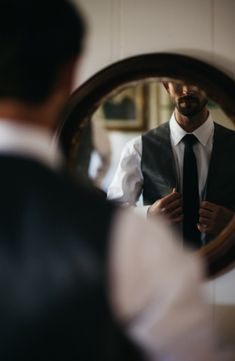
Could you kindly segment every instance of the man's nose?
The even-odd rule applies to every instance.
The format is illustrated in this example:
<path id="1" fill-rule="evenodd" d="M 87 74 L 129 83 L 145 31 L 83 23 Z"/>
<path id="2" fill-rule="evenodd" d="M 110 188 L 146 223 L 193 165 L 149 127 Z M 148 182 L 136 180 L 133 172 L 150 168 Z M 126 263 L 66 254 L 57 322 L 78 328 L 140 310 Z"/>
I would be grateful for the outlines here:
<path id="1" fill-rule="evenodd" d="M 195 95 L 200 93 L 201 91 L 198 87 L 194 85 L 184 84 L 183 84 L 181 88 L 182 95 Z"/>
<path id="2" fill-rule="evenodd" d="M 182 94 L 185 95 L 193 94 L 193 90 L 191 86 L 187 85 L 183 85 L 182 88 Z"/>

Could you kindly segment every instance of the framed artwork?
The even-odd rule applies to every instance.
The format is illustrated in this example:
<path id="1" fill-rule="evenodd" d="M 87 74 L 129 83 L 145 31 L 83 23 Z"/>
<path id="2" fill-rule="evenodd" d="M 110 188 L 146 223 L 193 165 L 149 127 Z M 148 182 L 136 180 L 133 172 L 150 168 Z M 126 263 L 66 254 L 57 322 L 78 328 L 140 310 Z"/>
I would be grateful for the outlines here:
<path id="1" fill-rule="evenodd" d="M 106 129 L 112 130 L 129 131 L 141 131 L 146 130 L 147 111 L 146 100 L 146 86 L 140 82 L 135 84 L 126 86 L 109 95 L 101 104 L 93 115 L 95 118 L 102 122 Z"/>

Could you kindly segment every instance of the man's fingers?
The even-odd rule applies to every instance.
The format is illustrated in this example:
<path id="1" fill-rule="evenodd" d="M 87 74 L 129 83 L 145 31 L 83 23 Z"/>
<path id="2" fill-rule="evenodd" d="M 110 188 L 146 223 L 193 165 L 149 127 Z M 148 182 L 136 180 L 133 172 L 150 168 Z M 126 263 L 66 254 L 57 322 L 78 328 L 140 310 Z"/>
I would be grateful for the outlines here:
<path id="1" fill-rule="evenodd" d="M 183 221 L 183 213 L 181 208 L 179 208 L 170 213 L 168 217 L 171 220 L 169 221 L 175 222 L 179 222 Z"/>
<path id="2" fill-rule="evenodd" d="M 200 206 L 200 208 L 205 209 L 203 210 L 214 211 L 217 207 L 217 205 L 207 201 L 203 201 Z"/>
<path id="3" fill-rule="evenodd" d="M 209 233 L 211 231 L 210 228 L 209 226 L 208 228 L 208 225 L 200 223 L 198 223 L 197 226 L 198 230 L 203 233 Z"/>
<path id="4" fill-rule="evenodd" d="M 180 208 L 182 212 L 182 208 L 181 201 L 182 200 L 178 199 L 176 200 L 175 200 L 167 204 L 164 208 L 165 212 L 163 213 L 170 213 L 175 210 Z"/>
<path id="5" fill-rule="evenodd" d="M 182 214 L 178 216 L 170 219 L 171 222 L 174 223 L 178 223 L 183 221 L 183 215 Z"/>
<path id="6" fill-rule="evenodd" d="M 173 193 L 172 191 L 172 193 L 166 196 L 160 200 L 158 202 L 158 206 L 159 204 L 160 208 L 164 208 L 170 204 L 171 203 L 177 200 L 180 200 L 181 198 L 180 194 L 177 192 Z"/>
<path id="7" fill-rule="evenodd" d="M 158 200 L 149 208 L 148 213 L 151 216 L 153 216 L 161 214 L 168 216 L 171 212 L 177 210 L 175 209 L 181 208 L 181 196 L 177 191 L 176 193 L 176 188 L 173 188 L 172 192 L 166 196 L 159 200 Z"/>
<path id="8" fill-rule="evenodd" d="M 209 225 L 211 221 L 210 218 L 206 217 L 199 217 L 199 223 L 202 224 L 209 226 L 207 225 Z"/>
<path id="9" fill-rule="evenodd" d="M 213 214 L 212 212 L 205 209 L 200 208 L 199 212 L 199 216 L 205 218 L 209 218 L 207 219 L 211 218 L 212 214 Z"/>

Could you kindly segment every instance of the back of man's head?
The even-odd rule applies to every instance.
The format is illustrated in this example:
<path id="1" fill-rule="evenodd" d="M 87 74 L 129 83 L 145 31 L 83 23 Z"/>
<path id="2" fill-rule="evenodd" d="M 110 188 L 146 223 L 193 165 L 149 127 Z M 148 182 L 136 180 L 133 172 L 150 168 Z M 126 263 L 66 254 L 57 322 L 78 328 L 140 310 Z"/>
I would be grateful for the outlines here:
<path id="1" fill-rule="evenodd" d="M 56 84 L 56 79 L 62 67 L 79 56 L 82 49 L 85 26 L 83 19 L 78 10 L 73 7 L 69 1 L 63 0 L 0 0 L 0 100 L 8 98 L 36 104 L 44 101 L 50 94 Z"/>

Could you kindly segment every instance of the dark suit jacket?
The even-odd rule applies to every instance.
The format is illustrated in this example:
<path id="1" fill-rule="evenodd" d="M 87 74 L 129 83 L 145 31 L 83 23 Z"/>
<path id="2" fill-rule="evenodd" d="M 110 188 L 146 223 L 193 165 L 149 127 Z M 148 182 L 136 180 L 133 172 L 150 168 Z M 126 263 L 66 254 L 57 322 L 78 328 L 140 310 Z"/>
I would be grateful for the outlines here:
<path id="1" fill-rule="evenodd" d="M 115 212 L 115 207 L 84 188 L 79 188 L 65 177 L 52 171 L 35 161 L 29 159 L 0 156 L 1 177 L 0 182 L 0 352 L 0 359 L 4 361 L 10 360 L 71 361 L 82 360 L 86 361 L 107 360 L 141 360 L 140 352 L 125 337 L 113 318 L 107 298 L 107 286 L 106 282 L 107 264 L 108 235 Z"/>

